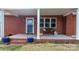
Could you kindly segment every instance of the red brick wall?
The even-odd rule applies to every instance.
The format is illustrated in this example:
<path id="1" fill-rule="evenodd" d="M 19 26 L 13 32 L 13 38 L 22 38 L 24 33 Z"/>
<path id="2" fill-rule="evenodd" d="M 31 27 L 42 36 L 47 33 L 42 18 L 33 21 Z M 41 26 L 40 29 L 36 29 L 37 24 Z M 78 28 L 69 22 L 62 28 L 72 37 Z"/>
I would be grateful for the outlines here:
<path id="1" fill-rule="evenodd" d="M 63 24 L 62 22 L 62 28 L 63 34 L 66 34 L 66 17 L 64 15 L 62 20 Z"/>
<path id="2" fill-rule="evenodd" d="M 57 28 L 56 26 L 55 31 L 57 31 L 59 33 L 63 33 L 62 29 L 63 25 L 63 20 L 62 22 L 63 19 L 61 15 L 51 16 L 47 15 L 49 16 L 40 16 L 43 17 L 49 18 L 52 17 L 57 19 Z M 43 32 L 43 28 L 41 28 L 41 34 Z"/>
<path id="3" fill-rule="evenodd" d="M 69 15 L 67 15 L 66 18 L 66 35 L 75 35 L 76 31 L 76 16 L 71 14 Z"/>
<path id="4" fill-rule="evenodd" d="M 37 28 L 36 22 L 37 24 L 37 20 L 36 16 L 19 16 L 19 19 L 24 20 L 24 26 L 22 26 L 22 29 L 24 29 L 23 33 L 24 32 L 25 34 L 26 28 L 26 18 L 31 17 L 35 18 L 34 19 L 34 33 L 38 32 L 37 31 L 36 27 Z"/>
<path id="5" fill-rule="evenodd" d="M 24 20 L 21 20 L 21 18 L 13 16 L 5 16 L 5 25 L 4 23 L 5 27 L 5 31 L 4 31 L 6 35 L 11 34 L 13 34 L 24 33 L 25 29 L 24 30 L 25 22 Z"/>
<path id="6" fill-rule="evenodd" d="M 9 15 L 5 16 L 5 25 L 4 23 L 5 27 L 4 29 L 5 35 L 12 34 L 16 34 L 25 33 L 26 29 L 26 17 L 34 17 L 34 27 L 37 28 L 36 23 L 36 16 L 19 16 L 17 17 L 12 15 Z M 35 32 L 36 34 L 36 29 L 34 30 Z"/>
<path id="7" fill-rule="evenodd" d="M 37 28 L 36 30 L 37 26 L 37 20 L 36 16 L 17 16 L 19 17 L 13 16 L 5 16 L 5 35 L 12 34 L 10 33 L 15 34 L 25 33 L 25 28 L 26 30 L 25 26 L 26 22 L 26 17 L 34 17 L 34 31 L 36 34 L 37 30 L 36 32 Z M 56 17 L 57 19 L 57 28 L 55 30 L 59 33 L 65 33 L 66 31 L 66 34 L 71 35 L 69 34 L 74 34 L 75 32 L 75 25 L 71 26 L 73 22 L 74 25 L 75 23 L 75 16 L 73 16 L 73 19 L 72 16 L 66 16 L 66 22 L 62 20 L 64 20 L 62 16 L 60 15 L 56 15 L 58 16 L 40 16 L 43 17 Z M 74 20 L 72 22 L 71 19 L 72 19 Z M 42 28 L 41 31 L 42 33 Z M 73 29 L 72 31 L 70 30 Z M 66 24 L 65 25 L 65 23 L 66 23 Z M 66 27 L 65 28 L 65 26 L 66 26 Z M 65 31 L 65 29 L 66 29 L 66 30 Z M 70 20 L 69 20 L 69 19 L 70 19 Z"/>
<path id="8" fill-rule="evenodd" d="M 73 34 L 76 34 L 76 15 L 73 15 L 72 18 L 73 20 L 72 25 L 73 23 L 72 30 Z"/>
<path id="9" fill-rule="evenodd" d="M 57 16 L 57 26 L 56 31 L 59 33 L 63 33 L 63 29 L 62 31 L 63 26 L 63 22 L 62 19 L 63 21 L 62 16 Z"/>

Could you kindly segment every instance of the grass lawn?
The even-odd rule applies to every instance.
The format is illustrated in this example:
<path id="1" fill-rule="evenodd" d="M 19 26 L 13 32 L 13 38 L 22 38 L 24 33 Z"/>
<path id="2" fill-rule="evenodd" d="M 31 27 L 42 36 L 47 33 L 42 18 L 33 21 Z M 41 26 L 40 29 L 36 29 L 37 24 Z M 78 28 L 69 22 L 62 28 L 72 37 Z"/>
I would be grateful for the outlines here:
<path id="1" fill-rule="evenodd" d="M 79 49 L 79 44 L 62 44 L 48 43 L 40 43 L 38 44 L 33 44 L 19 45 L 20 44 L 16 45 L 8 45 L 0 44 L 0 51 L 78 51 Z"/>

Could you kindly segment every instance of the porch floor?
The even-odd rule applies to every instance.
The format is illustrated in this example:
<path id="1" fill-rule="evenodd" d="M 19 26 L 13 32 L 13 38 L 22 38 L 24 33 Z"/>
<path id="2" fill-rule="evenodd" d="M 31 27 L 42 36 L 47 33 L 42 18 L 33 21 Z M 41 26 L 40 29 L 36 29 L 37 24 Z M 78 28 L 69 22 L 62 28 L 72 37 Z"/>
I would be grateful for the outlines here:
<path id="1" fill-rule="evenodd" d="M 75 35 L 73 36 L 68 36 L 60 34 L 58 35 L 52 35 L 46 34 L 48 35 L 40 35 L 40 39 L 67 39 L 65 40 L 73 39 L 71 40 L 75 39 Z M 15 35 L 9 36 L 9 38 L 14 39 L 25 39 L 29 37 L 33 37 L 34 39 L 38 39 L 37 38 L 36 34 L 17 34 Z"/>

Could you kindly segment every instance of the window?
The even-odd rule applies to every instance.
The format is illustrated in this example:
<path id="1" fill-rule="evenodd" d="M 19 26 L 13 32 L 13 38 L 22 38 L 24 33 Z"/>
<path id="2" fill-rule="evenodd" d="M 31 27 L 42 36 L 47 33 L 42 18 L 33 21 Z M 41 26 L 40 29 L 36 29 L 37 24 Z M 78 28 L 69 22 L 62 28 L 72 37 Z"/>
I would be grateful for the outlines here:
<path id="1" fill-rule="evenodd" d="M 50 24 L 49 23 L 45 23 L 45 27 L 50 27 Z"/>
<path id="2" fill-rule="evenodd" d="M 45 19 L 45 22 L 50 22 L 50 19 Z"/>
<path id="3" fill-rule="evenodd" d="M 40 27 L 44 27 L 44 23 L 40 23 Z"/>
<path id="4" fill-rule="evenodd" d="M 49 28 L 57 27 L 56 26 L 56 19 L 52 18 L 47 18 L 49 19 L 44 18 L 42 19 L 40 19 L 40 27 Z"/>
<path id="5" fill-rule="evenodd" d="M 45 19 L 45 27 L 50 27 L 50 19 Z"/>
<path id="6" fill-rule="evenodd" d="M 44 22 L 44 19 L 40 19 L 40 22 Z"/>
<path id="7" fill-rule="evenodd" d="M 56 27 L 56 20 L 55 19 L 51 19 L 51 27 Z"/>
<path id="8" fill-rule="evenodd" d="M 44 27 L 44 19 L 40 19 L 40 27 Z"/>

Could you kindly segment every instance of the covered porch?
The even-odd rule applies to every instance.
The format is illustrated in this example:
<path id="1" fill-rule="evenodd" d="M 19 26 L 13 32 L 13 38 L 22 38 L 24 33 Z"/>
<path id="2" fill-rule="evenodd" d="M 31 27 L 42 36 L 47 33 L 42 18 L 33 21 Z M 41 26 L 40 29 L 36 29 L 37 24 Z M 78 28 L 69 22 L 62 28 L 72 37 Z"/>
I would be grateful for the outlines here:
<path id="1" fill-rule="evenodd" d="M 5 9 L 5 10 L 1 10 L 1 16 L 3 17 L 1 19 L 3 20 L 1 21 L 2 23 L 1 23 L 2 25 L 1 25 L 1 37 L 4 37 L 5 35 L 13 34 L 11 36 L 8 37 L 12 39 L 27 39 L 28 37 L 32 37 L 36 39 L 56 39 L 57 40 L 57 39 L 62 39 L 62 40 L 65 40 L 66 39 L 66 40 L 69 40 L 70 39 L 70 40 L 72 39 L 72 40 L 77 38 L 78 39 L 78 35 L 79 35 L 78 33 L 78 26 L 79 24 L 78 24 L 74 22 L 74 16 L 73 15 L 75 15 L 76 16 L 75 21 L 77 20 L 78 21 L 78 18 L 79 18 L 78 14 L 79 14 L 79 9 L 76 9 L 74 8 L 72 9 L 70 8 L 70 9 L 69 8 L 66 8 L 66 9 L 41 9 L 39 8 L 39 9 L 21 9 L 21 10 L 18 10 L 18 9 Z M 10 25 L 7 23 L 8 21 L 4 20 L 8 18 L 6 16 L 16 17 L 17 19 L 16 22 L 19 24 L 18 26 L 19 26 L 18 28 L 18 30 L 14 29 L 14 27 L 13 28 L 11 28 L 12 26 L 8 26 L 7 28 L 6 25 Z M 20 27 L 22 25 L 19 23 L 24 22 L 27 23 L 28 22 L 23 20 L 23 21 L 19 21 L 19 20 L 22 20 L 22 17 L 23 19 L 29 19 L 30 20 L 30 19 L 33 19 L 34 21 L 30 23 L 33 23 L 32 25 L 33 25 L 33 28 L 32 27 L 30 28 L 27 26 L 29 23 L 28 24 L 23 24 L 23 25 L 26 25 L 24 26 L 25 28 L 23 28 L 23 26 L 22 27 Z M 28 32 L 32 31 L 32 33 L 28 33 Z M 15 25 L 15 23 L 12 24 Z M 32 30 L 29 30 L 29 29 L 32 29 Z M 28 27 L 29 29 L 26 28 Z M 25 18 L 23 18 L 24 16 Z M 18 21 L 20 22 L 18 23 Z M 75 24 L 74 26 L 73 24 Z M 69 21 L 67 22 L 67 21 Z M 73 28 L 73 27 L 75 27 Z M 6 30 L 6 29 L 8 29 Z M 14 31 L 15 30 L 15 32 Z M 13 16 L 12 15 L 13 15 Z M 11 19 L 11 18 L 10 18 Z M 14 18 L 15 19 L 15 18 Z M 13 20 L 13 19 L 12 19 Z M 10 20 L 9 20 L 10 21 Z M 30 21 L 29 21 L 30 22 Z M 73 22 L 72 21 L 73 21 Z M 11 23 L 10 23 L 11 24 Z M 20 25 L 20 26 L 19 26 Z M 22 29 L 23 28 L 23 29 Z M 10 30 L 9 30 L 10 29 Z"/>

